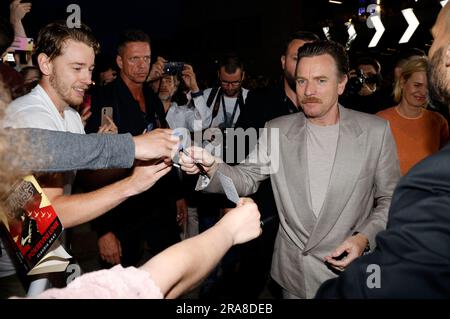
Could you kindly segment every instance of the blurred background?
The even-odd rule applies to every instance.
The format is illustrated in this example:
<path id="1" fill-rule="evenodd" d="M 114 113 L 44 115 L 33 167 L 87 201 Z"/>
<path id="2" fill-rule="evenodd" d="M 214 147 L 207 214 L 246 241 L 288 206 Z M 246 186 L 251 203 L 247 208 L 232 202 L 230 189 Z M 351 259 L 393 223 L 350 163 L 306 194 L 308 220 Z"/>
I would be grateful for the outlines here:
<path id="1" fill-rule="evenodd" d="M 122 29 L 133 27 L 143 29 L 151 36 L 153 60 L 159 54 L 170 60 L 183 60 L 194 64 L 199 74 L 205 77 L 215 76 L 215 63 L 220 55 L 225 52 L 235 52 L 242 56 L 246 64 L 248 73 L 256 74 L 271 78 L 280 76 L 279 60 L 285 38 L 290 32 L 300 29 L 313 31 L 325 38 L 323 28 L 328 26 L 330 37 L 334 40 L 346 44 L 349 39 L 346 23 L 351 22 L 357 34 L 349 49 L 350 56 L 370 53 L 377 56 L 386 69 L 390 68 L 390 57 L 403 47 L 416 47 L 427 51 L 431 43 L 430 29 L 441 7 L 440 0 L 316 0 L 312 1 L 292 0 L 261 1 L 253 0 L 240 1 L 236 0 L 180 0 L 148 1 L 128 0 L 121 3 L 99 0 L 27 0 L 33 3 L 32 12 L 25 17 L 23 21 L 29 37 L 36 37 L 38 30 L 47 23 L 59 19 L 66 19 L 71 13 L 66 12 L 68 6 L 73 3 L 80 5 L 82 21 L 91 27 L 102 45 L 102 52 L 113 54 L 117 36 Z M 368 48 L 369 43 L 375 33 L 375 29 L 368 28 L 367 19 L 374 5 L 379 5 L 379 14 L 386 30 L 375 48 Z M 420 24 L 407 44 L 397 43 L 408 26 L 401 12 L 404 8 L 412 8 Z M 9 13 L 9 1 L 2 0 L 0 10 L 1 14 L 7 17 Z"/>

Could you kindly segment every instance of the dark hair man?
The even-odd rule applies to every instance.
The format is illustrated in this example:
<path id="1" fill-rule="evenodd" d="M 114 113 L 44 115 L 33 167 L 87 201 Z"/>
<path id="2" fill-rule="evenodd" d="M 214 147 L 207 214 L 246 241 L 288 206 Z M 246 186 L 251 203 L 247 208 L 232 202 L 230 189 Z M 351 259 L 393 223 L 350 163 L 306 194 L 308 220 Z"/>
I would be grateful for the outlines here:
<path id="1" fill-rule="evenodd" d="M 148 242 L 152 255 L 157 253 L 180 240 L 178 232 L 177 217 L 177 201 L 182 201 L 178 178 L 175 174 L 169 174 L 150 190 L 136 197 L 126 201 L 103 216 L 93 222 L 93 228 L 97 231 L 100 257 L 105 262 L 104 267 L 120 263 L 124 266 L 137 265 L 143 253 L 144 241 Z M 86 128 L 87 132 L 96 132 L 101 122 L 102 108 L 106 106 L 113 107 L 113 119 L 120 133 L 130 133 L 134 136 L 139 135 L 144 131 L 151 131 L 157 128 L 168 128 L 163 107 L 158 97 L 146 83 L 147 77 L 158 78 L 163 74 L 163 67 L 165 60 L 159 57 L 155 63 L 151 66 L 151 45 L 149 36 L 141 30 L 131 29 L 122 32 L 118 39 L 116 62 L 119 68 L 119 75 L 115 80 L 93 92 L 91 108 L 92 115 L 88 120 Z M 124 172 L 110 172 L 106 175 L 102 172 L 95 172 L 95 180 L 117 180 Z M 91 175 L 90 182 L 94 179 Z"/>
<path id="2" fill-rule="evenodd" d="M 386 105 L 388 95 L 381 88 L 381 64 L 374 58 L 365 56 L 358 59 L 355 64 L 355 68 L 349 72 L 349 81 L 346 87 L 346 90 L 339 100 L 345 107 L 358 111 L 371 114 L 374 114 L 391 105 Z"/>
<path id="3" fill-rule="evenodd" d="M 283 288 L 283 297 L 288 298 L 313 298 L 322 282 L 336 276 L 335 272 L 344 270 L 367 249 L 374 248 L 374 239 L 377 233 L 385 228 L 392 192 L 400 177 L 400 173 L 395 144 L 387 121 L 372 116 L 346 109 L 338 104 L 338 96 L 344 91 L 347 80 L 348 58 L 344 48 L 335 42 L 320 41 L 306 44 L 299 49 L 296 73 L 296 94 L 303 111 L 269 121 L 266 125 L 267 135 L 259 139 L 258 146 L 243 163 L 232 167 L 218 162 L 205 151 L 195 147 L 190 150 L 195 160 L 203 164 L 210 178 L 200 177 L 198 188 L 213 192 L 222 192 L 221 186 L 216 175 L 217 171 L 232 179 L 239 194 L 250 194 L 256 191 L 261 181 L 270 177 L 280 218 L 280 224 L 273 256 L 271 275 Z M 189 173 L 198 173 L 198 169 L 190 158 L 182 155 L 182 168 Z"/>
<path id="4" fill-rule="evenodd" d="M 450 217 L 448 213 L 450 208 L 450 147 L 448 143 L 440 152 L 424 160 L 409 171 L 396 188 L 389 213 L 389 219 L 386 231 L 380 233 L 376 239 L 377 247 L 374 252 L 357 260 L 338 278 L 327 281 L 320 287 L 317 298 L 443 298 L 448 299 L 450 295 L 449 263 L 450 259 Z M 432 31 L 434 40 L 428 55 L 430 59 L 429 80 L 431 94 L 445 105 L 450 106 L 450 2 L 440 12 Z"/>
<path id="5" fill-rule="evenodd" d="M 269 88 L 250 91 L 244 107 L 235 126 L 245 129 L 252 128 L 257 130 L 264 127 L 266 122 L 278 117 L 301 111 L 295 91 L 295 70 L 297 62 L 298 49 L 306 43 L 318 41 L 319 37 L 311 32 L 299 30 L 290 34 L 284 45 L 281 57 L 281 66 L 284 78 L 277 84 Z M 240 250 L 240 265 L 233 281 L 228 280 L 227 284 L 231 286 L 230 291 L 239 296 L 257 298 L 262 291 L 269 275 L 274 244 L 279 222 L 277 209 L 270 180 L 262 182 L 256 193 L 252 195 L 260 210 L 261 214 L 266 221 L 262 236 L 248 243 L 233 249 Z M 272 294 L 277 294 L 274 284 L 270 286 Z M 249 150 L 253 149 L 256 145 L 249 145 Z"/>

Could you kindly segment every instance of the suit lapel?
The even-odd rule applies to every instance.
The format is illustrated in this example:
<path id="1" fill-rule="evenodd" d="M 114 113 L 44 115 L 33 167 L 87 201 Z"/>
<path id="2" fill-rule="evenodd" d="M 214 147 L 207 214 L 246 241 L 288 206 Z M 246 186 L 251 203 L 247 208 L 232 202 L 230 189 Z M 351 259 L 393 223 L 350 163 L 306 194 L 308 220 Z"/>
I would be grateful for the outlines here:
<path id="1" fill-rule="evenodd" d="M 307 162 L 306 120 L 303 113 L 298 113 L 298 119 L 295 123 L 289 130 L 286 135 L 288 142 L 285 146 L 285 150 L 282 154 L 290 154 L 284 158 L 285 167 L 289 168 L 285 172 L 287 182 L 287 188 L 294 207 L 293 207 L 295 214 L 289 217 L 294 220 L 296 224 L 301 224 L 309 235 L 313 231 L 316 221 L 312 208 L 312 204 L 310 195 L 309 178 Z"/>
<path id="2" fill-rule="evenodd" d="M 311 249 L 317 245 L 332 229 L 351 195 L 356 184 L 357 179 L 360 173 L 363 155 L 365 148 L 362 141 L 361 136 L 363 132 L 359 125 L 350 118 L 348 116 L 349 111 L 339 105 L 340 117 L 340 122 L 338 142 L 336 153 L 326 197 L 314 228 L 305 248 L 307 250 Z"/>

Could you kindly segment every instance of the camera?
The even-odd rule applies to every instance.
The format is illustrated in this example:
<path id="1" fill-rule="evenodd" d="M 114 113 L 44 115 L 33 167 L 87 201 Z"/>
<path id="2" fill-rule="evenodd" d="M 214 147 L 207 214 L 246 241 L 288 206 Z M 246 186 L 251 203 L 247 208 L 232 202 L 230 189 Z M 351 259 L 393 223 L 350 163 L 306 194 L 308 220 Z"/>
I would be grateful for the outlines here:
<path id="1" fill-rule="evenodd" d="M 164 74 L 173 75 L 181 74 L 183 70 L 184 66 L 184 62 L 168 62 L 164 64 L 164 66 L 163 70 Z"/>
<path id="2" fill-rule="evenodd" d="M 364 84 L 380 84 L 380 77 L 378 74 L 366 76 L 363 71 L 364 70 L 359 69 L 357 70 L 356 71 L 356 76 L 349 79 L 347 85 L 346 89 L 348 94 L 350 95 L 357 94 L 362 88 Z"/>

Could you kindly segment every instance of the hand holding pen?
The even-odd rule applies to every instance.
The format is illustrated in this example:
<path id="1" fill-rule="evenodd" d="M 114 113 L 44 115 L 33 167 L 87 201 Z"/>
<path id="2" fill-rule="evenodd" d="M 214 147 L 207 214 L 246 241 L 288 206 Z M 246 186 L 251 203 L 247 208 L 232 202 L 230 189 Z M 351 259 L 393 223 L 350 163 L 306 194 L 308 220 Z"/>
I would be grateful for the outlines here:
<path id="1" fill-rule="evenodd" d="M 209 176 L 209 173 L 217 166 L 216 158 L 209 153 L 207 151 L 200 147 L 193 146 L 186 149 L 181 149 L 180 152 L 182 153 L 180 157 L 179 164 L 182 170 L 189 174 L 200 174 L 205 176 Z"/>

